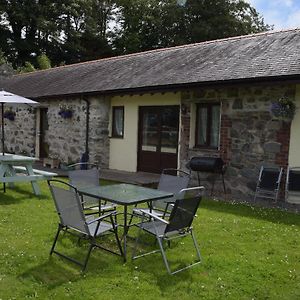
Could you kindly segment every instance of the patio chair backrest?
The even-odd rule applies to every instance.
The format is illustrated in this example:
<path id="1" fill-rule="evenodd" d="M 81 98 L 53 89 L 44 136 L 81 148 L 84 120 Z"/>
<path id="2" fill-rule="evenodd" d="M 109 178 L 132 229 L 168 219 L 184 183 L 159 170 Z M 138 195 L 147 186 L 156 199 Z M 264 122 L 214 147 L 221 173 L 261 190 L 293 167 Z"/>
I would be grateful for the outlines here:
<path id="1" fill-rule="evenodd" d="M 93 163 L 83 162 L 78 162 L 80 163 L 75 163 L 67 166 L 68 170 L 83 170 L 94 169 L 98 169 L 98 165 Z"/>
<path id="2" fill-rule="evenodd" d="M 187 191 L 197 191 L 197 195 L 183 199 L 180 197 L 176 200 L 173 208 L 171 212 L 169 220 L 169 224 L 167 225 L 165 230 L 165 234 L 176 231 L 180 231 L 185 229 L 191 227 L 194 218 L 201 201 L 202 197 L 201 193 L 204 188 L 202 187 L 193 187 L 195 188 L 186 189 L 181 192 L 184 193 Z"/>
<path id="3" fill-rule="evenodd" d="M 287 185 L 288 191 L 300 191 L 300 169 L 299 167 L 297 168 L 290 168 L 288 169 L 287 180 Z"/>
<path id="4" fill-rule="evenodd" d="M 160 177 L 159 183 L 157 189 L 163 191 L 173 193 L 174 195 L 173 199 L 168 198 L 168 202 L 175 202 L 175 200 L 179 197 L 184 198 L 185 193 L 183 192 L 179 194 L 180 191 L 187 188 L 190 180 L 190 174 L 182 170 L 174 169 L 164 169 Z M 155 200 L 157 201 L 153 201 L 153 208 L 164 209 L 166 208 L 166 202 L 163 200 Z M 174 173 L 172 174 L 167 174 L 169 173 Z"/>
<path id="5" fill-rule="evenodd" d="M 69 183 L 73 186 L 75 186 L 77 189 L 89 187 L 96 187 L 100 185 L 100 182 L 99 173 L 98 169 L 86 169 L 80 170 L 72 170 L 68 172 L 69 179 Z M 83 201 L 87 204 L 93 204 L 98 203 L 98 200 L 92 197 L 91 197 L 84 195 L 83 197 Z"/>
<path id="6" fill-rule="evenodd" d="M 89 230 L 85 220 L 84 214 L 79 195 L 76 188 L 64 182 L 57 180 L 49 180 L 48 183 L 55 205 L 58 214 L 60 219 L 60 221 L 63 226 L 67 226 L 84 233 L 89 235 Z"/>
<path id="7" fill-rule="evenodd" d="M 266 190 L 274 191 L 274 190 L 279 188 L 279 186 L 282 174 L 282 168 L 278 168 L 264 167 L 262 166 L 260 171 L 259 180 L 259 184 L 258 182 L 259 188 Z"/>
<path id="8" fill-rule="evenodd" d="M 100 185 L 99 180 L 100 180 L 99 175 L 99 173 L 97 169 L 89 169 L 87 170 L 73 170 L 68 172 L 70 183 L 72 185 L 79 189 L 79 188 L 90 187 L 98 186 Z"/>

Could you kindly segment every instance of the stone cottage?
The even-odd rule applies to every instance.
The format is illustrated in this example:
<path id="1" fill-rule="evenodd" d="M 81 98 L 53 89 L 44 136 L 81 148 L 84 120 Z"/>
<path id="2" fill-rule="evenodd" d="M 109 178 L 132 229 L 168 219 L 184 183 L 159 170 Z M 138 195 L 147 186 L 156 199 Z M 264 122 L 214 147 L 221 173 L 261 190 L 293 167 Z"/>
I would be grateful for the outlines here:
<path id="1" fill-rule="evenodd" d="M 63 165 L 79 161 L 83 153 L 88 152 L 90 161 L 97 162 L 104 168 L 131 171 L 159 172 L 166 167 L 184 168 L 190 157 L 202 155 L 222 157 L 227 165 L 226 184 L 233 197 L 252 197 L 260 165 L 300 166 L 300 158 L 297 152 L 300 147 L 299 131 L 300 127 L 300 112 L 297 108 L 293 121 L 274 118 L 270 111 L 271 104 L 284 96 L 300 107 L 300 29 L 275 32 L 269 32 L 205 42 L 92 61 L 14 76 L 10 79 L 0 83 L 0 87 L 17 94 L 39 101 L 41 105 L 38 109 L 16 107 L 16 117 L 14 121 L 7 121 L 7 151 L 45 157 L 58 158 Z"/>

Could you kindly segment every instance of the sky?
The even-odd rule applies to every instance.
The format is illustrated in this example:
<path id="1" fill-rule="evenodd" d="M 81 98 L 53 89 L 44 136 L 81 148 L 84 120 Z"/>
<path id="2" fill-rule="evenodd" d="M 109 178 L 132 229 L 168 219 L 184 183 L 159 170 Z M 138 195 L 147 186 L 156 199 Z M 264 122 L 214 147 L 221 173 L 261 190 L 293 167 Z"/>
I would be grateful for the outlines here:
<path id="1" fill-rule="evenodd" d="M 300 29 L 300 0 L 247 0 L 251 5 L 256 8 L 256 9 L 264 19 L 266 24 L 273 25 L 275 30 L 287 29 L 299 27 Z"/>

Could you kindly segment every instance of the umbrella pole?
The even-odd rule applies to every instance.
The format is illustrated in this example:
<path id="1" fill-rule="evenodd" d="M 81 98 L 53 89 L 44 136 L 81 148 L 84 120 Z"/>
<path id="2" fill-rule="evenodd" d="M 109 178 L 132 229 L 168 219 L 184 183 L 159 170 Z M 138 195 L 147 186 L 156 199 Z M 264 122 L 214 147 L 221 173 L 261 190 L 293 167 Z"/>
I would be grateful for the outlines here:
<path id="1" fill-rule="evenodd" d="M 1 103 L 1 108 L 2 124 L 2 155 L 4 155 L 4 103 Z"/>
<path id="2" fill-rule="evenodd" d="M 2 124 L 2 155 L 4 155 L 4 103 L 1 103 L 1 110 L 2 122 L 1 126 Z M 5 194 L 6 191 L 6 186 L 4 182 L 3 184 L 3 190 Z"/>

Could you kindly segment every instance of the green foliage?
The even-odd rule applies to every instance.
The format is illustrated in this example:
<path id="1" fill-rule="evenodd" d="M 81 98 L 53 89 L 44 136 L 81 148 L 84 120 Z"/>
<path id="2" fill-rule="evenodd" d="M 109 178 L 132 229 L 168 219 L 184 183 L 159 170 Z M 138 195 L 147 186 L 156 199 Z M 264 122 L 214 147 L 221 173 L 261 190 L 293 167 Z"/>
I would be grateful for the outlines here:
<path id="1" fill-rule="evenodd" d="M 49 58 L 48 58 L 46 54 L 42 54 L 35 58 L 37 59 L 32 63 L 28 61 L 25 62 L 24 66 L 18 68 L 18 72 L 21 73 L 25 73 L 32 72 L 38 69 L 39 70 L 43 70 L 51 68 L 51 62 Z M 37 68 L 35 67 L 33 63 L 37 64 Z"/>
<path id="2" fill-rule="evenodd" d="M 15 72 L 10 62 L 8 62 L 7 58 L 2 50 L 0 49 L 0 79 L 12 76 Z M 0 39 L 1 41 L 1 36 Z"/>
<path id="3" fill-rule="evenodd" d="M 30 62 L 26 61 L 23 67 L 20 67 L 18 70 L 19 73 L 25 73 L 32 72 L 36 70 L 34 66 Z"/>
<path id="4" fill-rule="evenodd" d="M 5 194 L 1 193 L 0 210 L 0 291 L 1 299 L 25 299 L 30 298 L 47 299 L 168 299 L 270 299 L 287 300 L 300 298 L 300 219 L 298 215 L 274 209 L 255 208 L 244 205 L 204 200 L 198 210 L 194 225 L 194 231 L 200 245 L 203 259 L 202 264 L 173 276 L 168 275 L 164 267 L 160 254 L 153 254 L 133 261 L 129 258 L 125 264 L 121 258 L 96 248 L 92 253 L 86 273 L 82 274 L 79 267 L 54 255 L 50 258 L 49 253 L 57 227 L 58 218 L 46 182 L 39 182 L 43 193 L 39 198 L 34 196 L 29 183 L 16 184 L 15 190 L 8 188 Z M 191 240 L 187 237 L 178 241 L 173 241 L 166 251 L 172 265 L 189 263 L 195 256 Z M 78 243 L 78 239 L 66 236 L 58 242 L 58 248 L 77 258 L 82 258 L 82 251 L 87 251 L 87 245 L 84 240 Z M 130 230 L 130 236 L 135 237 L 136 231 L 133 226 Z M 133 240 L 129 239 L 129 252 L 133 245 Z M 111 235 L 102 241 L 108 244 Z M 157 247 L 151 239 L 150 247 Z M 123 228 L 119 228 L 120 234 Z"/>
<path id="5" fill-rule="evenodd" d="M 263 20 L 254 8 L 249 3 L 242 0 L 221 0 L 217 1 L 205 0 L 188 0 L 184 7 L 178 6 L 177 1 L 173 0 L 160 1 L 158 0 L 121 0 L 120 3 L 122 12 L 119 20 L 123 25 L 119 32 L 119 37 L 115 41 L 115 48 L 124 52 L 122 53 L 141 51 L 157 48 L 193 43 L 209 40 L 258 32 L 270 29 L 270 27 L 264 24 Z"/>
<path id="6" fill-rule="evenodd" d="M 46 54 L 42 54 L 37 57 L 37 62 L 40 70 L 43 70 L 51 68 L 51 62 L 49 58 L 48 58 Z"/>
<path id="7" fill-rule="evenodd" d="M 4 53 L 0 48 L 0 65 L 2 65 L 7 63 L 7 59 L 4 54 Z"/>
<path id="8" fill-rule="evenodd" d="M 263 31 L 269 29 L 255 9 L 246 0 L 187 0 L 186 5 L 182 7 L 177 4 L 177 0 L 57 0 L 53 1 L 3 0 L 0 4 L 0 45 L 9 62 L 16 68 L 22 67 L 26 61 L 36 66 L 35 57 L 45 54 L 54 65 L 60 65 L 62 61 L 67 64 L 120 54 L 178 45 L 231 36 Z"/>

